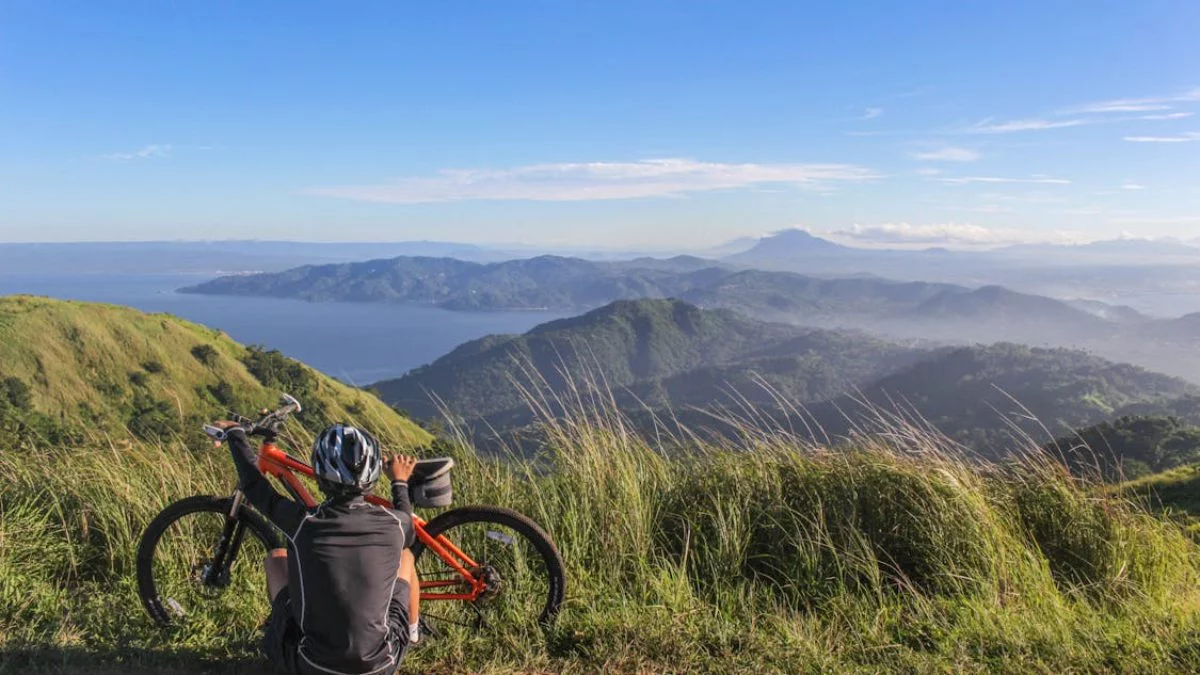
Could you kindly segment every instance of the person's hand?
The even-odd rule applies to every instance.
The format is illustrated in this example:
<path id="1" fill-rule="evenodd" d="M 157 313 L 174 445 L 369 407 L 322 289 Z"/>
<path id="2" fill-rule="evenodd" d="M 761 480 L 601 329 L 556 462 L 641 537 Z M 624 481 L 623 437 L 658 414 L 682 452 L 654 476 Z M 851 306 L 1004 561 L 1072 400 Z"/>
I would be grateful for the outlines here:
<path id="1" fill-rule="evenodd" d="M 385 473 L 391 481 L 402 481 L 407 482 L 412 475 L 417 459 L 413 457 L 401 455 L 391 455 L 385 463 Z"/>
<path id="2" fill-rule="evenodd" d="M 225 430 L 238 426 L 238 423 L 230 420 L 220 420 L 212 422 L 212 426 Z"/>

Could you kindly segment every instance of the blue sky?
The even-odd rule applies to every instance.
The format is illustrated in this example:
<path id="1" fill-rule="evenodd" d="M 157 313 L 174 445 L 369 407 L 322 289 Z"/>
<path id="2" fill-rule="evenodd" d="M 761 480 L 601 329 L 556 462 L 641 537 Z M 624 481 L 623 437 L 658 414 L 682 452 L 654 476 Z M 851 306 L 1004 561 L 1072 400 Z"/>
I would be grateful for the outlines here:
<path id="1" fill-rule="evenodd" d="M 10 0 L 0 4 L 0 241 L 265 238 L 317 240 L 436 240 L 689 249 L 796 225 L 862 244 L 986 245 L 1022 240 L 1072 241 L 1125 235 L 1200 237 L 1200 1 L 990 2 L 533 2 L 70 2 Z"/>

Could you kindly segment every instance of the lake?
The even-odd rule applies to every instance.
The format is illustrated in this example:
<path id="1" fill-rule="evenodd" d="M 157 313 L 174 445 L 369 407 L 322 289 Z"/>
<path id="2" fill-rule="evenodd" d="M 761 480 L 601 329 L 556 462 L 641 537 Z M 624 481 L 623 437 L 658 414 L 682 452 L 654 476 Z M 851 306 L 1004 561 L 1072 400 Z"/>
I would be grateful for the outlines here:
<path id="1" fill-rule="evenodd" d="M 236 341 L 275 348 L 345 382 L 362 385 L 397 376 L 435 359 L 464 342 L 494 333 L 522 333 L 538 324 L 567 315 L 553 312 L 455 312 L 433 308 L 373 303 L 313 303 L 281 299 L 178 294 L 175 289 L 202 281 L 212 276 L 156 275 L 71 275 L 67 274 L 7 275 L 0 273 L 0 295 L 33 294 L 58 298 L 120 304 L 151 312 L 165 312 L 227 332 Z"/>

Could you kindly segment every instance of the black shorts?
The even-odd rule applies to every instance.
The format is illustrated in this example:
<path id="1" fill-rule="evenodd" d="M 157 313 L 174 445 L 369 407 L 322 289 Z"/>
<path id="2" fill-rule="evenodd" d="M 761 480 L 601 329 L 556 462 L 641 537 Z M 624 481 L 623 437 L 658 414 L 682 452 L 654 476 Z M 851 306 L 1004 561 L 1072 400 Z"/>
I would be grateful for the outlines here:
<path id="1" fill-rule="evenodd" d="M 290 588 L 286 587 L 277 594 L 272 604 L 271 613 L 266 625 L 261 644 L 265 657 L 274 670 L 282 675 L 309 675 L 313 672 L 299 655 L 299 646 L 303 634 L 291 611 Z M 397 667 L 401 661 L 408 646 L 408 612 L 407 601 L 402 605 L 398 602 L 392 604 L 388 611 L 389 634 L 388 639 L 397 655 Z M 408 583 L 402 579 L 397 581 L 398 596 L 408 599 Z"/>

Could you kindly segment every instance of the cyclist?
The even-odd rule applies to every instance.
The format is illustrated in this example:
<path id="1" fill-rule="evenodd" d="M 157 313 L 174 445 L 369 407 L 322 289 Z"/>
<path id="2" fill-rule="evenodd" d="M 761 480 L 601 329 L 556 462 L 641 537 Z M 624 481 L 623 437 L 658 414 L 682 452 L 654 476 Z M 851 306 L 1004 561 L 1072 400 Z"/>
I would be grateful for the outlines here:
<path id="1" fill-rule="evenodd" d="M 261 643 L 267 659 L 277 671 L 288 675 L 379 674 L 395 672 L 409 645 L 419 640 L 418 606 L 419 586 L 410 547 L 415 539 L 407 483 L 416 461 L 411 457 L 393 455 L 384 462 L 378 442 L 364 430 L 342 424 L 331 426 L 317 437 L 311 454 L 318 485 L 328 500 L 312 510 L 278 493 L 258 469 L 255 452 L 244 431 L 235 422 L 223 421 L 215 425 L 226 429 L 241 488 L 250 504 L 270 519 L 287 536 L 287 548 L 272 549 L 265 564 L 272 611 Z M 362 497 L 374 487 L 382 471 L 392 482 L 393 509 L 371 504 Z"/>

